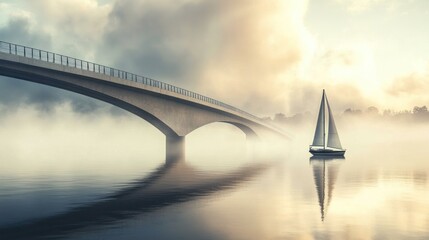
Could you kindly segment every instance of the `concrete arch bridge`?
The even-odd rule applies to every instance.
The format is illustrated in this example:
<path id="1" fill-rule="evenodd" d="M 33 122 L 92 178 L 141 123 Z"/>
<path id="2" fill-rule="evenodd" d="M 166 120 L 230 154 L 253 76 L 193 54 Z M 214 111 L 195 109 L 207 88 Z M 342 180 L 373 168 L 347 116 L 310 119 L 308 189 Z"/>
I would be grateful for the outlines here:
<path id="1" fill-rule="evenodd" d="M 166 144 L 167 160 L 173 155 L 183 154 L 185 136 L 199 127 L 216 122 L 223 122 L 231 124 L 242 130 L 248 138 L 256 137 L 266 130 L 287 137 L 281 130 L 264 122 L 256 116 L 212 98 L 178 87 L 159 81 L 113 68 L 82 60 L 42 50 L 6 42 L 0 41 L 0 75 L 46 85 L 70 91 L 103 101 L 119 107 L 132 113 L 146 120 L 166 135 Z"/>

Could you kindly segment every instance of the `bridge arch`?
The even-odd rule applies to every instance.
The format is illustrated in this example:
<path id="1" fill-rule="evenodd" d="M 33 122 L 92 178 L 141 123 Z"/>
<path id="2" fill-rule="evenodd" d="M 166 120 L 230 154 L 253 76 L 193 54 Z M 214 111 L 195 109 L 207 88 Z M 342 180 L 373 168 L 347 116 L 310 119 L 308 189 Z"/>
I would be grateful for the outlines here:
<path id="1" fill-rule="evenodd" d="M 24 81 L 40 84 L 61 89 L 79 94 L 102 101 L 120 108 L 133 114 L 147 121 L 161 132 L 168 137 L 169 136 L 177 137 L 178 135 L 172 128 L 160 119 L 147 111 L 129 102 L 123 100 L 95 90 L 77 85 L 69 82 L 64 82 L 59 79 L 56 79 L 42 75 L 33 74 L 30 76 L 26 75 L 6 74 L 2 74 L 2 75 L 18 79 Z"/>
<path id="2" fill-rule="evenodd" d="M 228 124 L 234 126 L 240 130 L 244 133 L 247 139 L 256 139 L 258 138 L 258 134 L 250 127 L 238 122 L 225 120 L 218 120 L 220 121 L 215 120 L 213 121 L 207 122 L 194 129 L 190 132 L 188 134 L 192 133 L 197 130 L 201 128 L 210 124 L 217 123 L 223 123 Z"/>
<path id="3" fill-rule="evenodd" d="M 258 137 L 257 133 L 250 127 L 245 125 L 241 123 L 230 121 L 220 121 L 223 122 L 228 123 L 235 126 L 245 133 L 247 139 L 257 139 Z"/>

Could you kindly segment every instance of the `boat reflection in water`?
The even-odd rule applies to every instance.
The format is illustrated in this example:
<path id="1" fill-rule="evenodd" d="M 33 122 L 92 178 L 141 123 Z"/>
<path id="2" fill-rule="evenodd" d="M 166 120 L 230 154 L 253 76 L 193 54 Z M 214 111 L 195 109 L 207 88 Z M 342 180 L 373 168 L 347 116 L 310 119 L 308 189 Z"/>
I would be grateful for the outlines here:
<path id="1" fill-rule="evenodd" d="M 316 187 L 320 209 L 321 215 L 321 220 L 324 221 L 325 217 L 327 211 L 332 198 L 334 186 L 338 175 L 340 165 L 345 161 L 345 158 L 341 156 L 334 157 L 330 156 L 314 156 L 310 158 L 310 164 L 313 169 L 313 175 Z"/>

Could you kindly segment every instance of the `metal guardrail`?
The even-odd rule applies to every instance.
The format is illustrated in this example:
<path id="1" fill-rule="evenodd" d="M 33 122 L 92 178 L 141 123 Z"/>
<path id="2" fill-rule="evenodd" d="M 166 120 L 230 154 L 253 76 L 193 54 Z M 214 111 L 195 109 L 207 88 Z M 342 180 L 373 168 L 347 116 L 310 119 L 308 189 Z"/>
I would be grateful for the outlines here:
<path id="1" fill-rule="evenodd" d="M 48 62 L 84 70 L 132 81 L 171 92 L 172 92 L 198 100 L 219 106 L 228 109 L 246 116 L 247 117 L 262 122 L 261 119 L 251 114 L 237 108 L 214 99 L 173 85 L 135 74 L 121 70 L 82 60 L 47 51 L 2 41 L 0 41 L 0 52 Z"/>

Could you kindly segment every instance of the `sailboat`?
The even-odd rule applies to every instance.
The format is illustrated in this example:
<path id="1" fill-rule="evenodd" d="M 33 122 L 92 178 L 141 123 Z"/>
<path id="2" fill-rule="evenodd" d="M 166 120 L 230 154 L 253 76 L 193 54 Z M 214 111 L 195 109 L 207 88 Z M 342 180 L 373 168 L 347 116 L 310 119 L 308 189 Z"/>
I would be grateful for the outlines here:
<path id="1" fill-rule="evenodd" d="M 342 148 L 341 144 L 335 124 L 331 109 L 324 90 L 323 91 L 322 98 L 319 113 L 314 137 L 313 142 L 310 146 L 309 152 L 316 156 L 343 156 L 346 150 Z M 328 115 L 326 115 L 326 104 Z"/>

